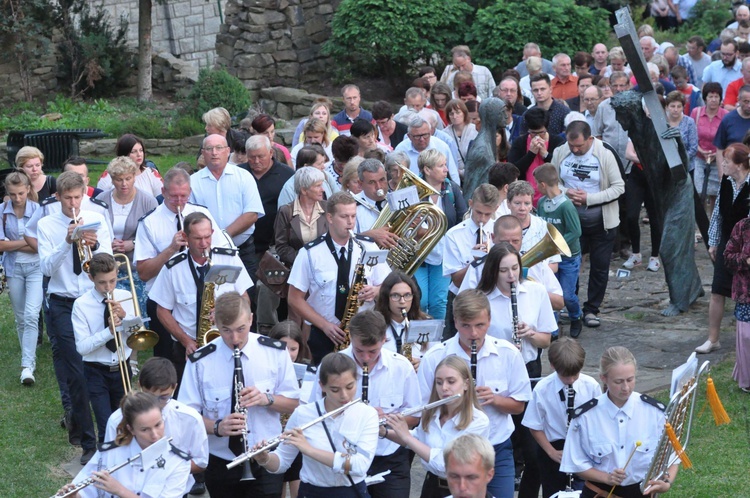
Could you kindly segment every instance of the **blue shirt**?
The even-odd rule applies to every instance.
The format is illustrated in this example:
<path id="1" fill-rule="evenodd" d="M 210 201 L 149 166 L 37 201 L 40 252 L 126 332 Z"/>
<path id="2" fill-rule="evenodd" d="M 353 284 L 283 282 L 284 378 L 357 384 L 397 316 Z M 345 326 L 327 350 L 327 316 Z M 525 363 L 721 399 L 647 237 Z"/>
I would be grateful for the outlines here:
<path id="1" fill-rule="evenodd" d="M 19 233 L 18 221 L 12 204 L 9 200 L 8 202 L 3 203 L 3 209 L 2 213 L 3 217 L 2 224 L 0 224 L 0 240 L 5 239 L 11 241 L 15 241 L 23 238 Z M 17 253 L 17 251 L 7 251 L 2 254 L 0 261 L 4 266 L 6 277 L 12 277 L 14 274 L 14 269 Z M 39 204 L 31 200 L 27 200 L 23 217 L 24 221 L 24 226 L 28 224 L 34 212 L 39 208 Z M 38 254 L 35 255 L 38 260 Z"/>
<path id="2" fill-rule="evenodd" d="M 703 83 L 716 82 L 720 83 L 722 87 L 725 96 L 727 87 L 732 81 L 742 78 L 741 69 L 741 62 L 738 57 L 731 68 L 726 67 L 721 60 L 711 62 L 704 70 L 702 79 Z"/>
<path id="3" fill-rule="evenodd" d="M 728 113 L 721 121 L 718 129 L 713 141 L 713 144 L 719 149 L 723 150 L 733 143 L 741 143 L 746 133 L 750 128 L 750 118 L 745 118 L 741 117 L 736 109 Z"/>

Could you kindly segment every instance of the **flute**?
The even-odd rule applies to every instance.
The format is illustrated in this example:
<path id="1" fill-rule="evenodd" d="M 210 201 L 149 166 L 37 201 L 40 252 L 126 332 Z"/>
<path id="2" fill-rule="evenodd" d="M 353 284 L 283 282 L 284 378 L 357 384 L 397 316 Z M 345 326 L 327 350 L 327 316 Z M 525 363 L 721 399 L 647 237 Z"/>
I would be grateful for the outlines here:
<path id="1" fill-rule="evenodd" d="M 522 347 L 521 340 L 518 336 L 519 322 L 518 308 L 517 297 L 517 287 L 515 282 L 512 282 L 510 295 L 511 299 L 512 315 L 513 326 L 512 337 L 513 342 L 520 351 Z"/>
<path id="2" fill-rule="evenodd" d="M 286 436 L 282 434 L 267 441 L 265 445 L 257 450 L 253 451 L 249 451 L 238 456 L 227 465 L 227 469 L 231 469 L 245 462 L 266 451 L 269 451 L 275 448 L 286 440 Z M 363 399 L 359 398 L 349 402 L 336 409 L 326 413 L 315 419 L 296 428 L 303 431 L 317 424 L 330 417 L 341 413 L 353 405 L 362 401 Z"/>
<path id="3" fill-rule="evenodd" d="M 472 340 L 471 345 L 470 368 L 475 387 L 477 384 L 477 377 L 476 379 L 477 371 L 477 349 L 476 340 Z"/>
<path id="4" fill-rule="evenodd" d="M 418 407 L 406 410 L 400 413 L 400 415 L 406 417 L 422 411 L 438 407 L 451 402 L 461 397 L 461 393 L 455 394 L 437 401 Z M 381 426 L 386 425 L 387 419 L 384 417 L 380 419 L 379 423 Z"/>
<path id="5" fill-rule="evenodd" d="M 368 394 L 369 388 L 369 369 L 367 363 L 363 363 L 362 368 L 362 393 L 361 398 L 363 403 L 369 404 Z"/>

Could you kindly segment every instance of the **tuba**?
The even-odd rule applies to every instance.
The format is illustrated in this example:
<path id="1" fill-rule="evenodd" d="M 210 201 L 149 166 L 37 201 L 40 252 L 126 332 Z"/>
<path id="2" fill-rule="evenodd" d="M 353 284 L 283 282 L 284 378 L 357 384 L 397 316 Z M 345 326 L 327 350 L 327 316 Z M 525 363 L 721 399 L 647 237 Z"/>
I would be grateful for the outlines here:
<path id="1" fill-rule="evenodd" d="M 345 333 L 345 340 L 335 348 L 338 353 L 348 347 L 350 343 L 350 339 L 348 331 L 348 324 L 357 312 L 361 304 L 358 294 L 367 283 L 365 275 L 364 263 L 365 249 L 362 243 L 356 237 L 354 233 L 350 230 L 350 236 L 360 248 L 360 255 L 354 272 L 354 276 L 348 293 L 344 315 L 341 319 L 339 326 Z"/>
<path id="2" fill-rule="evenodd" d="M 522 264 L 524 268 L 529 268 L 550 257 L 559 254 L 570 257 L 571 253 L 567 243 L 562 235 L 551 223 L 547 223 L 547 233 L 542 240 L 537 243 L 522 256 Z"/>
<path id="3" fill-rule="evenodd" d="M 196 329 L 196 344 L 199 349 L 220 336 L 219 332 L 211 320 L 210 314 L 215 305 L 215 292 L 217 283 L 213 282 L 205 282 L 203 288 L 200 312 Z M 204 254 L 210 267 L 212 263 L 210 256 L 210 248 Z"/>
<path id="4" fill-rule="evenodd" d="M 387 203 L 371 228 L 375 229 L 385 227 L 400 237 L 396 246 L 389 251 L 387 262 L 392 269 L 403 271 L 409 275 L 413 274 L 440 240 L 447 230 L 447 219 L 445 214 L 431 202 L 423 201 L 393 213 Z M 399 189 L 416 186 L 419 199 L 440 193 L 411 171 L 400 165 L 403 175 L 397 187 Z M 426 224 L 426 230 L 422 227 Z"/>

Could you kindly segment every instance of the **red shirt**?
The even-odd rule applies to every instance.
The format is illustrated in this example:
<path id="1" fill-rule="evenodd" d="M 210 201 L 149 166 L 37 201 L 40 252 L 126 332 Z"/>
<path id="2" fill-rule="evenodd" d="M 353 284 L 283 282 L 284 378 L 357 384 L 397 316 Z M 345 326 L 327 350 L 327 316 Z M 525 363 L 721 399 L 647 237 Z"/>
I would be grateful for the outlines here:
<path id="1" fill-rule="evenodd" d="M 737 106 L 739 89 L 747 83 L 744 83 L 744 78 L 740 78 L 733 81 L 727 86 L 724 98 L 723 104 L 726 105 Z"/>

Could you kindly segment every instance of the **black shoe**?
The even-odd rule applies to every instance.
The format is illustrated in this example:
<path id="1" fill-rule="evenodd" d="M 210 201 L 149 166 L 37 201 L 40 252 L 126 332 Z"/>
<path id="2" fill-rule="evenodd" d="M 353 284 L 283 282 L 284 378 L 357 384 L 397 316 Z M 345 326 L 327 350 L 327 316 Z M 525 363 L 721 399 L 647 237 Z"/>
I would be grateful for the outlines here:
<path id="1" fill-rule="evenodd" d="M 67 413 L 63 415 L 60 420 L 60 425 L 62 429 L 67 429 L 67 421 L 68 415 Z"/>
<path id="2" fill-rule="evenodd" d="M 572 320 L 570 326 L 570 337 L 572 338 L 578 338 L 582 330 L 582 322 L 581 318 L 576 320 Z"/>
<path id="3" fill-rule="evenodd" d="M 86 465 L 92 458 L 96 452 L 96 450 L 92 448 L 93 449 L 84 450 L 80 460 L 81 465 Z"/>
<path id="4" fill-rule="evenodd" d="M 206 487 L 205 482 L 195 482 L 193 486 L 189 492 L 190 495 L 203 495 L 206 491 Z"/>

